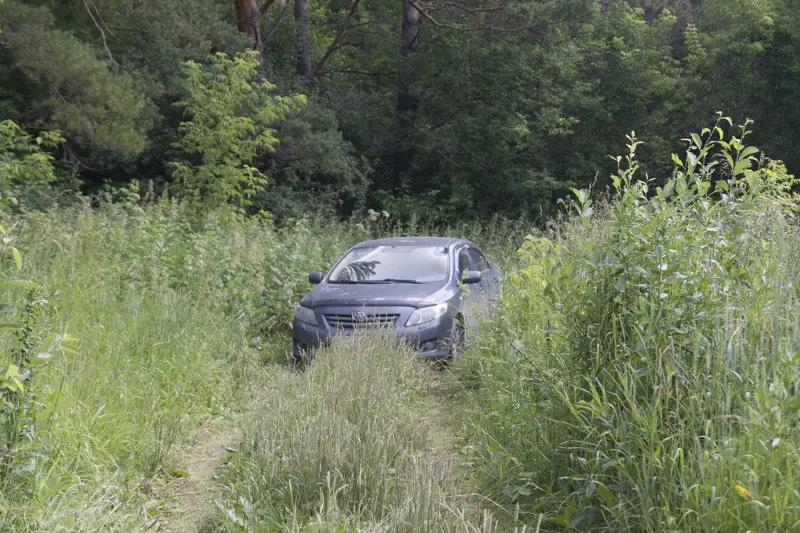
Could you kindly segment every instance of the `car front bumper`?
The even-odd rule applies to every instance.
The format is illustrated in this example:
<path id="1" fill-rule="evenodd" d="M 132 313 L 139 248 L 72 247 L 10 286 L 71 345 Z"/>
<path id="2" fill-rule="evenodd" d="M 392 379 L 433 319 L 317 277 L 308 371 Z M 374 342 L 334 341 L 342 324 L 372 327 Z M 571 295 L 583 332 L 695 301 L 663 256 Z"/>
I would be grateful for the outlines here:
<path id="1" fill-rule="evenodd" d="M 429 322 L 415 326 L 404 326 L 415 307 L 385 307 L 374 307 L 358 308 L 358 311 L 363 312 L 369 316 L 378 315 L 397 315 L 391 327 L 387 325 L 382 328 L 366 326 L 349 327 L 345 326 L 335 327 L 328 317 L 332 315 L 351 315 L 355 310 L 351 307 L 323 307 L 314 309 L 318 325 L 316 326 L 303 322 L 295 318 L 293 322 L 293 338 L 295 354 L 302 353 L 313 355 L 314 350 L 320 346 L 328 344 L 335 335 L 351 335 L 361 330 L 393 335 L 405 341 L 417 351 L 420 357 L 438 359 L 450 357 L 450 337 L 453 326 L 454 317 L 449 313 Z"/>

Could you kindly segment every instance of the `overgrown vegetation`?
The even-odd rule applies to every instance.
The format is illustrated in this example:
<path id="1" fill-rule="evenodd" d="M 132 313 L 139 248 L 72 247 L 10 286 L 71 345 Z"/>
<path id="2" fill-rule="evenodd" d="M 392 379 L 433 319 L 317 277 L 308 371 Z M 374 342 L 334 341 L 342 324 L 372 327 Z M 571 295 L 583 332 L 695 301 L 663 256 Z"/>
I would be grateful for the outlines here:
<path id="1" fill-rule="evenodd" d="M 428 394 L 432 384 L 428 369 L 407 347 L 379 338 L 350 338 L 345 338 L 319 354 L 307 372 L 299 376 L 287 376 L 274 383 L 265 391 L 253 420 L 245 423 L 242 448 L 226 472 L 220 512 L 206 525 L 206 531 L 343 531 L 365 530 L 394 531 L 492 531 L 490 519 L 484 524 L 462 495 L 464 473 L 456 472 L 455 456 L 435 448 L 436 421 Z"/>
<path id="2" fill-rule="evenodd" d="M 171 453 L 206 419 L 236 409 L 247 384 L 248 372 L 260 359 L 250 346 L 246 311 L 284 296 L 277 287 L 260 303 L 258 288 L 265 272 L 254 264 L 265 256 L 264 241 L 248 242 L 232 223 L 224 231 L 217 220 L 208 219 L 200 230 L 189 230 L 170 205 L 155 206 L 142 213 L 135 205 L 118 204 L 94 212 L 88 207 L 24 220 L 16 229 L 24 260 L 24 272 L 40 286 L 39 294 L 10 315 L 24 328 L 21 356 L 33 361 L 46 355 L 47 365 L 21 383 L 26 389 L 10 398 L 18 406 L 31 390 L 34 394 L 26 405 L 27 434 L 3 455 L 2 523 L 6 530 L 48 529 L 80 530 L 101 528 L 126 531 L 143 526 L 148 515 L 158 515 L 160 500 L 150 498 L 139 489 L 153 478 L 169 476 L 174 466 Z M 80 338 L 80 346 L 67 355 L 50 357 L 39 346 L 50 330 Z M 4 333 L 4 345 L 14 350 L 15 332 Z M 240 284 L 241 290 L 232 292 L 230 283 Z M 222 267 L 233 257 L 230 270 Z M 274 245 L 282 241 L 273 234 Z"/>
<path id="3" fill-rule="evenodd" d="M 793 530 L 800 526 L 796 466 L 798 459 L 797 420 L 797 232 L 792 221 L 795 203 L 789 192 L 794 180 L 779 163 L 758 158 L 758 150 L 747 146 L 747 127 L 736 136 L 725 137 L 726 118 L 687 139 L 685 157 L 675 158 L 675 174 L 660 187 L 640 173 L 635 156 L 639 141 L 629 137 L 629 156 L 620 159 L 611 195 L 593 210 L 589 191 L 575 191 L 575 215 L 557 226 L 551 235 L 528 239 L 520 251 L 525 264 L 510 278 L 502 312 L 460 370 L 470 390 L 463 398 L 472 405 L 463 436 L 470 443 L 489 497 L 534 514 L 545 513 L 547 528 L 583 530 L 700 531 Z"/>
<path id="4" fill-rule="evenodd" d="M 113 189 L 43 212 L 31 211 L 23 201 L 4 203 L 10 223 L 3 253 L 3 346 L 2 375 L 0 529 L 11 531 L 42 529 L 74 531 L 104 529 L 126 531 L 145 529 L 168 514 L 168 495 L 157 492 L 171 477 L 183 475 L 179 456 L 195 429 L 217 416 L 227 417 L 249 404 L 248 393 L 264 386 L 252 376 L 263 376 L 262 364 L 286 362 L 289 356 L 287 330 L 293 304 L 307 289 L 307 272 L 327 268 L 347 246 L 378 234 L 440 232 L 472 235 L 479 240 L 494 240 L 502 251 L 520 230 L 501 221 L 481 227 L 431 228 L 392 225 L 382 214 L 371 212 L 362 220 L 345 223 L 324 223 L 311 220 L 298 220 L 278 226 L 267 217 L 246 218 L 239 210 L 198 210 L 195 203 L 154 196 L 153 192 L 134 187 Z M 46 152 L 47 140 L 36 142 L 9 123 L 0 154 L 4 198 L 27 198 L 25 185 L 49 182 L 55 171 Z"/>
<path id="5" fill-rule="evenodd" d="M 347 2 L 272 1 L 0 0 L 0 531 L 147 531 L 171 517 L 169 482 L 186 475 L 180 462 L 194 433 L 212 419 L 247 410 L 243 444 L 219 473 L 220 488 L 204 527 L 210 531 L 507 531 L 791 531 L 800 529 L 798 319 L 797 190 L 798 11 L 790 0 L 562 0 Z M 306 274 L 329 267 L 345 248 L 368 237 L 429 233 L 471 238 L 507 273 L 506 293 L 496 314 L 476 332 L 454 375 L 430 373 L 404 348 L 372 339 L 336 343 L 302 373 L 287 368 L 291 307 L 308 289 Z M 702 128 L 719 108 L 745 120 L 740 130 L 720 114 L 712 128 Z"/>
<path id="6" fill-rule="evenodd" d="M 6 211 L 3 291 L 2 468 L 0 523 L 5 530 L 138 530 L 169 516 L 168 495 L 159 488 L 181 472 L 181 451 L 197 427 L 254 403 L 259 406 L 245 424 L 243 445 L 223 472 L 218 514 L 207 517 L 206 530 L 375 528 L 387 530 L 488 531 L 533 527 L 543 530 L 732 530 L 797 528 L 796 333 L 795 180 L 782 165 L 749 146 L 749 122 L 739 131 L 722 117 L 713 127 L 689 136 L 668 180 L 643 176 L 635 155 L 643 144 L 632 135 L 607 194 L 575 189 L 566 215 L 522 240 L 522 224 L 504 221 L 439 228 L 397 224 L 378 211 L 342 224 L 303 219 L 277 224 L 268 216 L 249 217 L 239 208 L 197 208 L 201 197 L 177 200 L 134 185 L 57 205 L 49 194 L 50 212 L 31 211 L 26 185 L 45 191 L 58 176 L 45 149 L 57 133 L 35 139 L 6 122 L 0 162 Z M 498 313 L 486 323 L 455 370 L 463 424 L 458 447 L 438 456 L 430 371 L 412 361 L 406 349 L 375 341 L 337 345 L 302 374 L 281 370 L 265 383 L 262 365 L 288 360 L 287 328 L 293 303 L 307 290 L 306 272 L 327 268 L 347 245 L 378 235 L 440 233 L 471 237 L 507 271 L 507 290 Z"/>

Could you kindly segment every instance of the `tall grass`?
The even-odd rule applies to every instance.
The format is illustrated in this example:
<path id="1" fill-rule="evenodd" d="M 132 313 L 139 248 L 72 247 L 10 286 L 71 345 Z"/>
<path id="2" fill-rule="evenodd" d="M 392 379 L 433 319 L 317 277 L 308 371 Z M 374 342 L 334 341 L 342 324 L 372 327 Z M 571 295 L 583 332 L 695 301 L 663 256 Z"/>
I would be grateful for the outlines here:
<path id="1" fill-rule="evenodd" d="M 25 218 L 15 229 L 17 245 L 24 255 L 24 275 L 38 283 L 41 310 L 29 336 L 36 337 L 46 331 L 63 332 L 81 339 L 78 353 L 57 356 L 26 384 L 34 401 L 31 438 L 5 460 L 14 462 L 2 483 L 0 525 L 6 530 L 129 530 L 147 526 L 165 509 L 162 498 L 140 487 L 174 471 L 177 453 L 192 431 L 210 418 L 241 408 L 250 373 L 259 361 L 284 358 L 280 344 L 254 343 L 252 338 L 286 330 L 291 303 L 306 288 L 302 272 L 331 261 L 342 248 L 341 231 L 328 241 L 317 240 L 301 223 L 280 230 L 264 223 L 214 215 L 197 227 L 187 224 L 178 207 L 167 204 L 143 207 L 118 204 L 96 209 L 81 207 Z"/>
<path id="2" fill-rule="evenodd" d="M 662 188 L 638 178 L 633 138 L 629 156 L 614 179 L 616 192 L 609 205 L 592 206 L 588 192 L 576 191 L 575 217 L 563 222 L 549 238 L 530 238 L 520 252 L 525 265 L 510 278 L 503 312 L 481 338 L 478 349 L 467 355 L 460 371 L 470 405 L 463 437 L 473 450 L 484 492 L 511 508 L 518 506 L 523 513 L 545 513 L 544 525 L 548 530 L 723 531 L 790 531 L 800 529 L 800 491 L 798 435 L 798 330 L 797 253 L 800 237 L 793 222 L 792 201 L 787 192 L 794 179 L 774 161 L 758 167 L 742 136 L 722 141 L 716 129 L 690 141 L 689 154 Z"/>
<path id="3" fill-rule="evenodd" d="M 144 203 L 125 193 L 114 204 L 102 201 L 98 207 L 81 204 L 21 217 L 11 231 L 23 258 L 22 278 L 34 280 L 39 288 L 26 296 L 23 289 L 10 296 L 18 304 L 15 316 L 27 323 L 23 340 L 14 332 L 0 332 L 7 349 L 33 351 L 50 332 L 68 334 L 81 340 L 77 352 L 55 355 L 26 382 L 24 437 L 13 451 L 0 449 L 3 473 L 0 488 L 0 529 L 12 531 L 43 529 L 54 531 L 112 530 L 129 531 L 148 528 L 168 510 L 160 481 L 180 471 L 181 450 L 195 430 L 212 418 L 245 408 L 251 397 L 247 393 L 263 388 L 257 366 L 290 358 L 289 330 L 292 306 L 308 289 L 307 272 L 328 269 L 345 248 L 370 237 L 419 233 L 467 234 L 488 240 L 492 233 L 481 225 L 440 229 L 393 225 L 384 217 L 369 216 L 348 222 L 301 220 L 277 226 L 266 219 L 245 219 L 225 212 L 211 213 L 200 219 L 168 200 Z M 509 237 L 518 233 L 510 223 L 495 223 Z"/>
<path id="4" fill-rule="evenodd" d="M 219 512 L 207 523 L 206 531 L 494 531 L 495 523 L 488 515 L 484 520 L 462 494 L 466 473 L 458 468 L 453 453 L 435 448 L 438 421 L 429 396 L 432 381 L 431 370 L 416 358 L 406 346 L 375 337 L 340 338 L 329 348 L 321 350 L 305 373 L 283 375 L 265 391 L 256 415 L 242 429 L 244 436 L 239 453 L 225 472 Z"/>

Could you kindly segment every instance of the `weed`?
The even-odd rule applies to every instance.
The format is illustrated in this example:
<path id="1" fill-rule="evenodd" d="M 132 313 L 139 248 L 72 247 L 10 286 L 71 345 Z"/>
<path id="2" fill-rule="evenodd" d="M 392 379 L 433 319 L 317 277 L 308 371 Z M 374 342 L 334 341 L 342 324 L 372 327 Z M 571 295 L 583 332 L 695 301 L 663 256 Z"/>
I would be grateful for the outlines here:
<path id="1" fill-rule="evenodd" d="M 794 182 L 779 163 L 760 166 L 757 149 L 746 146 L 747 124 L 736 136 L 723 137 L 724 117 L 716 125 L 688 138 L 686 157 L 675 157 L 675 175 L 660 186 L 637 172 L 635 135 L 629 138 L 629 153 L 612 179 L 616 193 L 602 216 L 594 215 L 587 191 L 576 191 L 574 216 L 563 221 L 549 238 L 529 238 L 521 250 L 522 269 L 510 276 L 502 315 L 488 327 L 477 350 L 465 356 L 461 374 L 472 395 L 464 398 L 473 406 L 465 422 L 464 439 L 471 447 L 485 492 L 510 508 L 517 504 L 523 513 L 544 513 L 545 528 L 585 530 L 688 531 L 793 530 L 800 527 L 800 492 L 796 472 L 798 458 L 796 383 L 800 380 L 797 370 L 797 233 L 790 219 L 795 207 L 786 184 Z"/>

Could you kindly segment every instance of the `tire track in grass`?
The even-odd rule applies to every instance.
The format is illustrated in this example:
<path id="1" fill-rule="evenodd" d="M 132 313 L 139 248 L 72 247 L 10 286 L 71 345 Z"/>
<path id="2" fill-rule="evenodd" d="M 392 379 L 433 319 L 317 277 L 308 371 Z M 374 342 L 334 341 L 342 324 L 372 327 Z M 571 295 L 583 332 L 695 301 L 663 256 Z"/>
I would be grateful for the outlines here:
<path id="1" fill-rule="evenodd" d="M 276 364 L 263 367 L 252 381 L 241 406 L 231 415 L 219 418 L 197 429 L 193 438 L 194 444 L 186 450 L 178 464 L 183 465 L 182 472 L 186 475 L 175 477 L 156 488 L 158 495 L 171 503 L 168 515 L 158 519 L 155 524 L 159 533 L 196 533 L 216 510 L 218 491 L 217 476 L 226 461 L 236 453 L 242 438 L 242 424 L 261 406 L 263 394 L 281 380 L 290 379 L 291 370 L 284 365 Z"/>
<path id="2" fill-rule="evenodd" d="M 260 387 L 260 397 L 252 399 L 242 432 L 241 455 L 234 456 L 229 466 L 223 467 L 219 458 L 204 459 L 202 450 L 192 454 L 209 470 L 197 479 L 197 491 L 188 490 L 175 514 L 193 519 L 167 531 L 257 530 L 267 524 L 280 524 L 285 531 L 317 530 L 322 531 L 447 531 L 455 533 L 496 533 L 502 529 L 475 489 L 474 477 L 466 457 L 457 449 L 456 432 L 457 416 L 454 389 L 458 387 L 456 378 L 447 372 L 408 366 L 401 360 L 412 353 L 391 353 L 398 347 L 367 341 L 356 345 L 353 340 L 326 350 L 304 373 L 275 367 Z M 213 483 L 212 472 L 215 465 L 225 490 Z M 358 487 L 374 485 L 375 495 L 360 493 Z M 396 459 L 387 454 L 395 444 L 403 447 Z M 327 464 L 328 474 L 317 470 L 319 464 Z M 284 506 L 289 501 L 297 512 Z M 348 456 L 348 463 L 336 463 Z M 201 484 L 204 475 L 209 483 Z"/>
<path id="3" fill-rule="evenodd" d="M 241 436 L 238 422 L 236 418 L 217 419 L 211 424 L 200 428 L 195 435 L 195 445 L 188 450 L 183 460 L 185 476 L 173 478 L 157 490 L 174 502 L 170 515 L 158 530 L 167 533 L 183 533 L 196 532 L 204 520 L 212 511 L 215 488 L 214 474 L 230 454 L 234 452 Z"/>
<path id="4" fill-rule="evenodd" d="M 458 448 L 457 435 L 460 422 L 457 414 L 459 393 L 464 388 L 449 366 L 440 371 L 433 371 L 427 397 L 422 403 L 428 406 L 421 415 L 427 421 L 429 446 L 434 454 L 440 454 L 450 463 L 450 473 L 452 486 L 458 489 L 459 506 L 449 509 L 456 518 L 457 532 L 480 533 L 498 533 L 505 531 L 516 533 L 539 533 L 541 530 L 542 514 L 531 524 L 526 525 L 518 521 L 518 517 L 512 515 L 513 510 L 505 509 L 479 491 L 477 478 L 467 453 Z"/>

